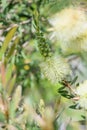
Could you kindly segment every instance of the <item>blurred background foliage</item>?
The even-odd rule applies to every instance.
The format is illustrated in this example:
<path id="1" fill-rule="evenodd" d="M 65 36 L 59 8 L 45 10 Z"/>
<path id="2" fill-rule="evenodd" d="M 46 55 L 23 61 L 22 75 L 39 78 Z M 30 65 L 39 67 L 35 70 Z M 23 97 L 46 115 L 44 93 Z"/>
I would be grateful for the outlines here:
<path id="1" fill-rule="evenodd" d="M 73 103 L 64 97 L 68 96 L 64 93 L 67 91 L 63 90 L 59 95 L 58 89 L 64 86 L 60 83 L 54 84 L 47 80 L 41 73 L 39 65 L 42 61 L 43 58 L 40 53 L 38 48 L 37 41 L 36 31 L 34 27 L 34 21 L 33 16 L 36 9 L 40 12 L 40 26 L 41 30 L 47 39 L 48 36 L 50 26 L 48 20 L 49 17 L 67 7 L 72 7 L 74 6 L 86 11 L 87 4 L 87 0 L 29 0 L 0 0 L 0 62 L 0 119 L 0 129 L 4 130 L 8 129 L 9 130 L 41 130 L 39 129 L 46 130 L 64 130 L 62 129 L 69 130 L 73 130 L 78 129 L 76 130 L 84 129 L 85 125 L 84 119 L 85 115 L 84 111 L 80 110 L 76 110 L 68 108 Z M 69 81 L 73 79 L 73 86 L 87 78 L 87 57 L 86 59 L 87 52 L 73 53 L 69 54 L 65 54 L 62 52 L 58 42 L 50 41 L 52 48 L 56 55 L 60 55 L 68 60 L 73 72 L 71 76 L 68 79 Z M 42 122 L 46 122 L 48 126 L 43 127 Z M 51 125 L 52 121 L 54 124 L 54 129 Z M 35 118 L 40 115 L 39 119 Z M 35 120 L 32 119 L 31 114 Z M 32 109 L 30 104 L 32 104 Z M 45 111 L 45 114 L 42 112 Z M 51 118 L 51 114 L 53 114 Z M 59 96 L 62 95 L 63 97 Z M 52 108 L 48 107 L 51 106 Z M 77 81 L 74 80 L 77 79 Z"/>

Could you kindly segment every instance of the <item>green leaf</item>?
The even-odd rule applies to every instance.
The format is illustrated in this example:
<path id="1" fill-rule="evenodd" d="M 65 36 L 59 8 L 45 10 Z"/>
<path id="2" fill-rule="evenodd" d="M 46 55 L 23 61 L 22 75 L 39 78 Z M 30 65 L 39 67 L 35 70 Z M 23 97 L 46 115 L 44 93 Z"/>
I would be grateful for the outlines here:
<path id="1" fill-rule="evenodd" d="M 11 62 L 8 66 L 7 68 L 6 75 L 6 86 L 9 81 L 12 75 L 13 69 L 13 65 L 15 65 Z"/>
<path id="2" fill-rule="evenodd" d="M 77 75 L 73 80 L 72 79 L 71 85 L 75 83 L 77 81 L 78 77 Z"/>
<path id="3" fill-rule="evenodd" d="M 76 109 L 77 104 L 73 105 L 72 105 L 68 108 L 75 109 Z"/>
<path id="4" fill-rule="evenodd" d="M 13 54 L 15 50 L 16 44 L 20 43 L 19 42 L 19 37 L 16 37 L 10 49 L 9 50 L 9 51 L 5 59 L 5 63 L 7 63 L 10 57 L 14 55 Z"/>
<path id="5" fill-rule="evenodd" d="M 58 89 L 58 92 L 63 91 L 65 88 L 65 86 L 61 87 Z"/>
<path id="6" fill-rule="evenodd" d="M 5 39 L 3 45 L 2 43 L 2 48 L 0 50 L 0 60 L 2 60 L 2 56 L 3 57 L 6 50 L 9 44 L 12 39 L 12 36 L 13 38 L 15 31 L 16 33 L 17 27 L 18 26 L 14 26 L 8 33 Z"/>
<path id="7" fill-rule="evenodd" d="M 9 84 L 8 89 L 7 91 L 9 96 L 11 95 L 13 89 L 16 79 L 16 75 L 14 75 L 12 79 L 11 77 L 11 80 Z"/>
<path id="8" fill-rule="evenodd" d="M 63 91 L 62 89 L 57 91 L 60 93 L 68 93 L 67 90 L 64 89 Z"/>

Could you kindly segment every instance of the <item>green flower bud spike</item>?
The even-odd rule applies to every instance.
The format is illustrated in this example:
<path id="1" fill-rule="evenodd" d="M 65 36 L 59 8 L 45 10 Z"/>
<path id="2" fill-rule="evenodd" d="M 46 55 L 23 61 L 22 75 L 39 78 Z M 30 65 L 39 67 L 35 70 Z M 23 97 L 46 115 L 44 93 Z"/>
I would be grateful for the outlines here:
<path id="1" fill-rule="evenodd" d="M 52 50 L 50 46 L 48 40 L 47 42 L 43 36 L 43 34 L 39 34 L 41 35 L 38 40 L 38 47 L 40 52 L 43 57 L 48 58 L 46 57 L 51 57 L 52 55 Z"/>
<path id="2" fill-rule="evenodd" d="M 33 20 L 35 20 L 34 24 L 35 22 L 34 28 L 35 26 L 36 32 L 36 33 L 38 45 L 39 50 L 41 54 L 44 58 L 44 60 L 40 65 L 41 70 L 45 77 L 49 80 L 54 83 L 57 83 L 64 79 L 66 75 L 68 75 L 70 73 L 70 69 L 68 63 L 65 61 L 66 60 L 60 57 L 56 57 L 54 56 L 48 40 L 48 39 L 45 38 L 41 29 L 39 25 L 40 25 L 39 22 L 39 18 L 37 17 L 38 18 Z M 36 18 L 36 16 L 34 16 L 35 18 Z M 34 13 L 37 14 L 39 13 Z"/>

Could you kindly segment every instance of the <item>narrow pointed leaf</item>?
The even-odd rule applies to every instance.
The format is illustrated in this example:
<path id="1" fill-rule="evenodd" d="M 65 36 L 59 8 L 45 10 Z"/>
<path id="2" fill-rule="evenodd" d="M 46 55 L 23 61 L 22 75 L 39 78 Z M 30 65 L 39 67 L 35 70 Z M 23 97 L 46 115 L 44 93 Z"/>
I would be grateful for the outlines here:
<path id="1" fill-rule="evenodd" d="M 12 75 L 13 69 L 13 65 L 15 65 L 11 62 L 8 67 L 6 73 L 6 86 L 9 81 Z"/>
<path id="2" fill-rule="evenodd" d="M 13 54 L 15 50 L 16 44 L 18 44 L 19 41 L 19 37 L 16 37 L 16 38 L 13 43 L 13 44 L 10 49 L 7 55 L 6 60 L 7 62 L 8 60 Z"/>
<path id="3" fill-rule="evenodd" d="M 7 91 L 9 96 L 11 95 L 13 89 L 16 79 L 16 75 L 14 75 L 12 79 L 11 77 L 11 80 L 9 84 L 8 89 Z"/>
<path id="4" fill-rule="evenodd" d="M 0 60 L 2 60 L 2 58 L 9 44 L 12 39 L 12 36 L 13 38 L 15 31 L 16 33 L 17 27 L 18 26 L 14 26 L 8 33 L 5 39 L 3 45 L 2 43 L 2 48 L 0 50 Z"/>

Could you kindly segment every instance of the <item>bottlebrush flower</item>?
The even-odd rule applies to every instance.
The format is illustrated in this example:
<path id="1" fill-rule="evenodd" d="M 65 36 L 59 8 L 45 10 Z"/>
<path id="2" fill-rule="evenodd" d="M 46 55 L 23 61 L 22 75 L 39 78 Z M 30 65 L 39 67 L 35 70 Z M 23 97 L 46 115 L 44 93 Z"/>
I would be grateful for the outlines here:
<path id="1" fill-rule="evenodd" d="M 87 110 L 87 80 L 85 81 L 78 86 L 76 90 L 76 93 L 79 98 L 77 102 L 78 106 L 79 106 Z"/>
<path id="2" fill-rule="evenodd" d="M 63 52 L 68 53 L 81 52 L 83 49 L 83 51 L 87 51 L 87 36 L 83 36 L 85 37 L 77 37 L 77 38 L 67 42 L 63 43 L 61 43 L 61 48 Z"/>
<path id="3" fill-rule="evenodd" d="M 53 57 L 55 56 L 47 58 L 41 65 L 40 65 L 42 73 L 43 73 L 45 77 L 54 83 L 56 83 L 60 81 L 65 78 L 65 76 L 69 74 L 70 73 L 70 69 L 68 64 L 67 63 L 63 58 L 59 57 Z"/>
<path id="4" fill-rule="evenodd" d="M 49 18 L 49 23 L 54 27 L 52 28 L 53 32 L 51 34 L 51 39 L 53 38 L 57 40 L 61 41 L 61 45 L 60 45 L 62 49 L 63 50 L 65 51 L 66 50 L 73 47 L 73 52 L 74 50 L 75 52 L 74 47 L 76 48 L 77 46 L 77 50 L 80 51 L 81 49 L 86 50 L 85 47 L 87 44 L 87 22 L 86 17 L 84 12 L 78 9 L 70 8 L 69 9 L 65 9 L 61 11 L 61 12 L 54 15 L 53 17 Z"/>

